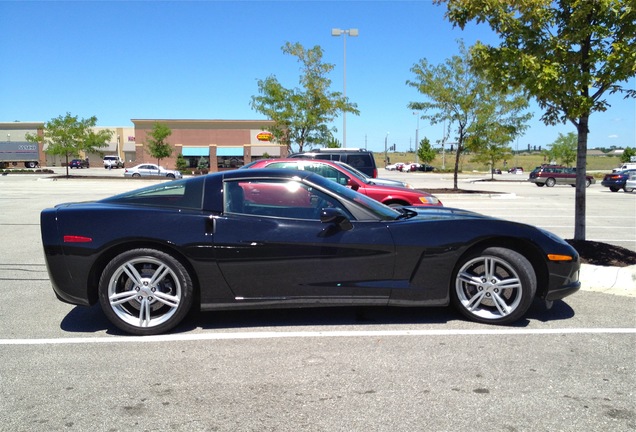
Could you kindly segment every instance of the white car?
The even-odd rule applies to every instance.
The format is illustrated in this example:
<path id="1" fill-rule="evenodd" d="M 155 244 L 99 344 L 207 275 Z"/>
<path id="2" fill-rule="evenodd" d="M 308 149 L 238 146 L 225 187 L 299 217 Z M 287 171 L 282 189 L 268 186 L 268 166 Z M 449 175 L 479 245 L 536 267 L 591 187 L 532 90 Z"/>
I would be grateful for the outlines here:
<path id="1" fill-rule="evenodd" d="M 116 168 L 124 168 L 124 162 L 119 156 L 111 155 L 106 155 L 108 156 L 104 156 L 103 162 L 104 166 L 105 169 Z"/>
<path id="2" fill-rule="evenodd" d="M 125 169 L 124 174 L 125 177 L 131 177 L 135 178 L 146 177 L 163 177 L 173 179 L 178 179 L 183 177 L 180 171 L 174 170 L 168 170 L 158 165 L 154 164 L 141 164 L 134 167 Z"/>
<path id="3" fill-rule="evenodd" d="M 636 174 L 631 174 L 631 175 L 627 181 L 626 181 L 624 189 L 625 192 L 634 192 L 636 189 Z"/>

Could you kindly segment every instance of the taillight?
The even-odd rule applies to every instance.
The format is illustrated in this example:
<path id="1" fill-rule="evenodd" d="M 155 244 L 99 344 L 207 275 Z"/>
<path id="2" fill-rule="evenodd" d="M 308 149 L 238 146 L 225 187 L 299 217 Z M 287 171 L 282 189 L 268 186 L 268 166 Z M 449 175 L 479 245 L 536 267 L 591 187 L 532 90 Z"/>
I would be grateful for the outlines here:
<path id="1" fill-rule="evenodd" d="M 377 178 L 378 177 L 378 173 L 377 168 L 374 168 L 373 173 L 373 178 Z"/>
<path id="2" fill-rule="evenodd" d="M 64 243 L 83 243 L 92 242 L 92 238 L 83 236 L 69 235 L 65 235 L 63 238 Z"/>

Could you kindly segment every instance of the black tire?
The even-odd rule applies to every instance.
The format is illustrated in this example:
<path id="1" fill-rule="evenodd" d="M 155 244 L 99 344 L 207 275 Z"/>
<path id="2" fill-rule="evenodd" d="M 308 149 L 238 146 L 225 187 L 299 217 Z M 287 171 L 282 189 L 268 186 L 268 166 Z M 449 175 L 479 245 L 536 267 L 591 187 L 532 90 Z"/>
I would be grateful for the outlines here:
<path id="1" fill-rule="evenodd" d="M 556 184 L 556 180 L 553 178 L 550 178 L 546 179 L 545 185 L 548 187 L 552 187 Z"/>
<path id="2" fill-rule="evenodd" d="M 530 262 L 522 255 L 510 249 L 497 247 L 491 247 L 463 258 L 456 267 L 451 284 L 451 301 L 461 314 L 474 321 L 491 324 L 508 324 L 519 320 L 526 312 L 531 305 L 536 294 L 537 284 L 536 274 Z"/>
<path id="3" fill-rule="evenodd" d="M 592 183 L 590 179 L 586 179 L 585 184 L 586 188 L 590 187 L 590 186 Z"/>
<path id="4" fill-rule="evenodd" d="M 123 253 L 114 258 L 104 269 L 99 282 L 99 299 L 102 309 L 109 320 L 120 329 L 133 335 L 151 335 L 163 333 L 172 329 L 181 322 L 192 308 L 194 288 L 190 275 L 182 264 L 169 254 L 152 249 L 135 249 Z"/>
<path id="5" fill-rule="evenodd" d="M 167 178 L 174 179 L 175 179 L 175 175 L 173 174 L 169 174 L 168 173 Z"/>
<path id="6" fill-rule="evenodd" d="M 131 177 L 135 178 L 139 178 L 142 176 L 138 173 L 135 173 L 131 175 L 133 176 Z"/>
<path id="7" fill-rule="evenodd" d="M 543 187 L 544 185 L 544 183 L 534 183 L 539 187 Z"/>
<path id="8" fill-rule="evenodd" d="M 619 189 L 620 191 L 620 188 L 615 187 L 611 187 L 609 188 L 611 192 L 618 192 Z"/>

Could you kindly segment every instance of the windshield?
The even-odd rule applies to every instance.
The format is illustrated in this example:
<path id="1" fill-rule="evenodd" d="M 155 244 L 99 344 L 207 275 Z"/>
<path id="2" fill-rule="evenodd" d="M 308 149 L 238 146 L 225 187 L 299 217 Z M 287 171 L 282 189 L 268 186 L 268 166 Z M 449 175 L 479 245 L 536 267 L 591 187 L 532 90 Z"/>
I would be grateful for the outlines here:
<path id="1" fill-rule="evenodd" d="M 361 181 L 367 184 L 371 182 L 370 177 L 365 174 L 364 173 L 345 163 L 341 162 L 335 162 L 336 164 L 357 178 Z"/>
<path id="2" fill-rule="evenodd" d="M 374 215 L 373 219 L 382 220 L 394 220 L 402 216 L 402 212 L 396 210 L 351 189 L 347 187 L 325 179 L 319 176 L 313 176 L 309 179 L 315 183 L 324 187 L 352 201 L 359 206 L 364 208 L 368 212 Z"/>

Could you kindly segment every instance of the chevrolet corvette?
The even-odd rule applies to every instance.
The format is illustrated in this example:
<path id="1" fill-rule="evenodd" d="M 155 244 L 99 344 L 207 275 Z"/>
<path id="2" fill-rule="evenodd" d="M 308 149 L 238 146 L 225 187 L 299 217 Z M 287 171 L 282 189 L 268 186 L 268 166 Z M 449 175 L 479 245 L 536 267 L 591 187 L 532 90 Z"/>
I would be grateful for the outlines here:
<path id="1" fill-rule="evenodd" d="M 57 299 L 71 304 L 88 306 L 98 303 L 113 325 L 130 334 L 145 335 L 164 333 L 176 327 L 193 309 L 210 310 L 365 305 L 370 306 L 446 306 L 452 303 L 466 318 L 483 323 L 510 324 L 522 318 L 536 297 L 548 303 L 576 292 L 581 287 L 578 278 L 580 263 L 578 253 L 559 237 L 536 227 L 446 207 L 390 207 L 335 182 L 306 171 L 267 169 L 229 171 L 156 184 L 94 202 L 60 204 L 41 212 L 41 233 L 48 273 Z"/>

